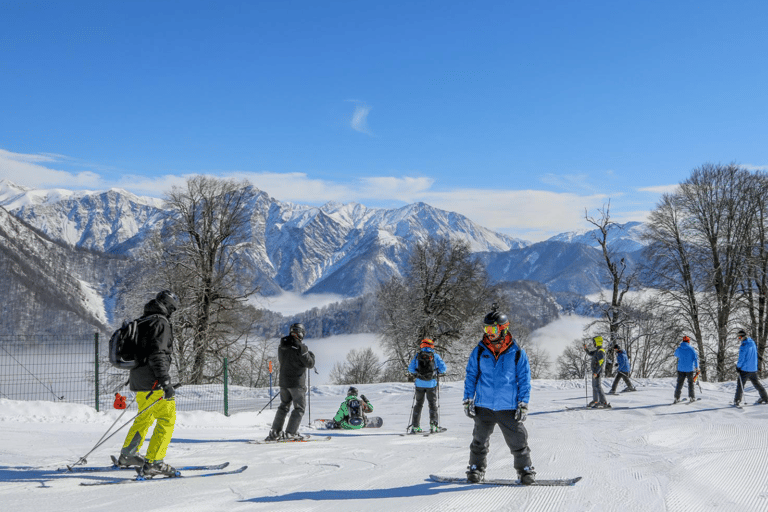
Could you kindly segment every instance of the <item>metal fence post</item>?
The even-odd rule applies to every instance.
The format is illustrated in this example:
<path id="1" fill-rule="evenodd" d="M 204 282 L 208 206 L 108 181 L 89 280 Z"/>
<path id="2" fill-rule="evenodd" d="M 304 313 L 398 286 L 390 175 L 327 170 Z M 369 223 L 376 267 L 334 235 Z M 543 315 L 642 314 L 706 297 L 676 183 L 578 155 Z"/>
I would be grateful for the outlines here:
<path id="1" fill-rule="evenodd" d="M 223 375 L 224 383 L 224 412 L 225 416 L 229 416 L 228 407 L 228 358 L 224 357 L 224 371 Z"/>
<path id="2" fill-rule="evenodd" d="M 100 399 L 99 394 L 99 336 L 98 332 L 94 332 L 94 341 L 95 353 L 94 357 L 95 377 L 94 381 L 95 385 L 94 387 L 95 391 L 95 408 L 96 412 L 99 412 L 99 403 Z"/>

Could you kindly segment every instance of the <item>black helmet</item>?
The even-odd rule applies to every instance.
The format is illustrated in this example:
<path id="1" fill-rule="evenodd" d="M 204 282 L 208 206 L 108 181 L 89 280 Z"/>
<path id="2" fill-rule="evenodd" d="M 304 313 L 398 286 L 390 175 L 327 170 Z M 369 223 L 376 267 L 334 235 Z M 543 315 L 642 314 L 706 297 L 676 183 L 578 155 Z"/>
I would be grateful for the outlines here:
<path id="1" fill-rule="evenodd" d="M 357 396 L 358 394 L 358 390 L 356 387 L 352 386 L 348 388 L 347 395 L 348 396 Z"/>
<path id="2" fill-rule="evenodd" d="M 306 331 L 304 326 L 300 323 L 295 323 L 290 326 L 290 329 L 289 334 L 291 334 L 295 333 L 297 338 L 301 341 L 302 341 L 305 335 Z"/>
<path id="3" fill-rule="evenodd" d="M 508 317 L 504 314 L 499 312 L 494 309 L 490 312 L 484 317 L 484 325 L 492 325 L 496 324 L 501 325 L 508 324 L 509 322 Z"/>
<path id="4" fill-rule="evenodd" d="M 156 295 L 156 299 L 158 303 L 162 305 L 166 310 L 168 315 L 170 315 L 178 309 L 180 303 L 178 297 L 174 293 L 169 290 L 162 290 Z"/>

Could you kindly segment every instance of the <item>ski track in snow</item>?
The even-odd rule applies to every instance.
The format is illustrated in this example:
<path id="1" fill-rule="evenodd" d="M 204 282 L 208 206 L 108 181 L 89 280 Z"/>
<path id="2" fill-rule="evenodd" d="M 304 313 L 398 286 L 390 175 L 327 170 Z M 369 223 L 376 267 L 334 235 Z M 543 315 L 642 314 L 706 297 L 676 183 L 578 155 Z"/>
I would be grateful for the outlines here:
<path id="1" fill-rule="evenodd" d="M 473 423 L 462 414 L 462 383 L 440 383 L 440 418 L 449 431 L 434 436 L 401 436 L 409 422 L 413 387 L 397 384 L 358 385 L 374 404 L 374 414 L 384 418 L 383 428 L 358 431 L 318 431 L 306 428 L 310 414 L 305 414 L 301 431 L 331 435 L 331 442 L 252 446 L 246 441 L 266 436 L 275 411 L 237 413 L 229 418 L 182 411 L 165 461 L 178 466 L 229 461 L 233 467 L 250 466 L 243 474 L 191 480 L 177 479 L 156 484 L 83 488 L 79 482 L 114 478 L 112 473 L 82 474 L 56 473 L 55 468 L 72 463 L 90 450 L 118 412 L 84 413 L 80 405 L 42 403 L 38 409 L 28 403 L 0 399 L 0 497 L 2 511 L 37 512 L 41 510 L 135 512 L 138 501 L 142 511 L 332 511 L 361 509 L 366 512 L 521 511 L 719 512 L 768 511 L 768 407 L 730 408 L 733 383 L 704 384 L 703 400 L 695 403 L 670 405 L 674 385 L 671 379 L 638 380 L 641 391 L 609 397 L 616 410 L 565 410 L 563 406 L 584 400 L 584 382 L 534 381 L 527 426 L 533 463 L 540 479 L 583 476 L 575 486 L 520 488 L 439 483 L 426 480 L 430 473 L 452 476 L 465 474 Z M 487 472 L 488 478 L 515 478 L 511 455 L 498 429 L 491 438 Z M 347 386 L 320 386 L 310 402 L 313 419 L 335 413 Z M 103 465 L 122 445 L 125 429 L 88 457 L 89 465 Z M 67 421 L 39 421 L 46 411 L 52 411 Z M 425 404 L 422 423 L 429 415 Z"/>

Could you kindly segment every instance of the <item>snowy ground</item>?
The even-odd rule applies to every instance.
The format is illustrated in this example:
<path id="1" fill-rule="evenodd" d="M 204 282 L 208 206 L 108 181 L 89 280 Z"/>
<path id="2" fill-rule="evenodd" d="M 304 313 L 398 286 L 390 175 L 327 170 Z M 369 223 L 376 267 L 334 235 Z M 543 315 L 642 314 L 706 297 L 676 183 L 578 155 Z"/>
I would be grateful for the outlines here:
<path id="1" fill-rule="evenodd" d="M 689 405 L 669 405 L 673 392 L 671 379 L 639 381 L 639 392 L 610 397 L 614 410 L 566 410 L 585 403 L 584 382 L 535 381 L 528 420 L 529 442 L 538 478 L 584 477 L 575 487 L 510 488 L 474 485 L 439 484 L 426 480 L 429 474 L 464 475 L 473 425 L 461 409 L 462 383 L 446 383 L 441 386 L 441 418 L 448 431 L 431 437 L 399 436 L 408 423 L 413 388 L 406 384 L 359 385 L 385 423 L 382 429 L 353 432 L 330 432 L 330 442 L 255 446 L 246 440 L 265 437 L 274 411 L 239 413 L 227 418 L 215 413 L 180 412 L 166 461 L 177 466 L 229 461 L 232 466 L 249 465 L 245 473 L 229 476 L 84 488 L 78 483 L 109 478 L 109 473 L 87 475 L 59 473 L 54 470 L 87 453 L 119 414 L 115 411 L 98 413 L 86 406 L 45 402 L 20 402 L 0 399 L 0 508 L 4 511 L 214 511 L 460 511 L 526 510 L 535 511 L 768 511 L 768 406 L 731 407 L 734 383 L 704 384 L 703 400 Z M 512 459 L 498 431 L 492 437 L 487 477 L 513 478 Z M 345 386 L 319 386 L 311 396 L 312 418 L 331 416 L 342 399 Z M 90 465 L 105 465 L 122 444 L 124 430 L 88 457 Z M 754 389 L 747 387 L 748 403 L 758 399 Z"/>

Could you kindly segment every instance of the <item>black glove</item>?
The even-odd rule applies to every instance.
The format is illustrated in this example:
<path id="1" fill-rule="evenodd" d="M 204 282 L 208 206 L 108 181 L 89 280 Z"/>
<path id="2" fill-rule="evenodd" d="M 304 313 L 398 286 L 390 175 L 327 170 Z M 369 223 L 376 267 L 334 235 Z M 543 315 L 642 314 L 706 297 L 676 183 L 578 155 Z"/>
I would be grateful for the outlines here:
<path id="1" fill-rule="evenodd" d="M 471 418 L 473 418 L 476 416 L 476 412 L 475 408 L 474 399 L 465 399 L 463 402 L 464 407 L 464 411 L 467 416 Z"/>
<path id="2" fill-rule="evenodd" d="M 169 383 L 171 382 L 165 382 L 162 386 L 162 388 L 164 392 L 164 399 L 169 400 L 170 400 L 174 399 L 175 395 L 175 391 L 174 387 Z"/>
<path id="3" fill-rule="evenodd" d="M 368 399 L 364 396 L 366 395 L 360 395 L 360 397 L 364 402 L 368 402 Z"/>
<path id="4" fill-rule="evenodd" d="M 524 422 L 527 416 L 528 408 L 527 404 L 522 402 L 518 402 L 518 406 L 515 415 L 515 420 L 519 422 Z"/>

